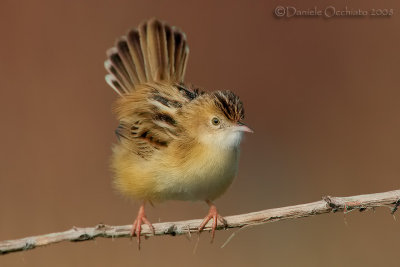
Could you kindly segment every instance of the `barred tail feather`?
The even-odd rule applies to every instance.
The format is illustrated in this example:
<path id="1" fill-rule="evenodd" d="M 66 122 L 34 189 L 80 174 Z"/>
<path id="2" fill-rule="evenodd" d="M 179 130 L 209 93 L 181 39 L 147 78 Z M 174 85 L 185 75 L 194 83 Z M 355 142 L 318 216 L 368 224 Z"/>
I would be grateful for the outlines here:
<path id="1" fill-rule="evenodd" d="M 152 19 L 139 25 L 138 29 L 131 30 L 124 36 L 117 40 L 115 46 L 107 51 L 108 58 L 105 62 L 105 67 L 109 74 L 105 76 L 107 83 L 121 96 L 129 93 L 135 90 L 138 85 L 154 81 L 169 81 L 172 83 L 178 82 L 179 83 L 183 82 L 189 51 L 185 35 L 183 32 L 156 19 Z"/>

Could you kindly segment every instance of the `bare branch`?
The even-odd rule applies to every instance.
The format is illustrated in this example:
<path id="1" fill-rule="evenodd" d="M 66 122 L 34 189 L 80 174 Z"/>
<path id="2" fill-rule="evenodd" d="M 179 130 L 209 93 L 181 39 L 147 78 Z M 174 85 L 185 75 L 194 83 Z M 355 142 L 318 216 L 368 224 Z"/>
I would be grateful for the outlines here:
<path id="1" fill-rule="evenodd" d="M 326 196 L 322 200 L 305 204 L 265 210 L 232 216 L 225 217 L 227 224 L 227 228 L 241 228 L 247 226 L 279 221 L 283 220 L 301 218 L 327 213 L 341 211 L 348 212 L 352 210 L 358 210 L 362 211 L 376 207 L 387 206 L 392 208 L 392 213 L 395 212 L 400 204 L 400 190 L 387 192 L 346 197 L 334 197 Z M 131 225 L 117 226 L 112 226 L 101 224 L 94 227 L 82 228 L 75 227 L 67 231 L 36 236 L 13 240 L 4 241 L 0 241 L 0 254 L 4 254 L 14 252 L 27 250 L 64 241 L 82 241 L 91 240 L 100 237 L 110 238 L 129 237 L 130 235 Z M 188 234 L 196 232 L 202 220 L 201 219 L 184 221 L 159 223 L 154 224 L 155 231 L 155 235 L 177 235 Z M 142 236 L 153 236 L 147 225 L 143 225 Z M 212 221 L 204 229 L 210 231 Z M 218 230 L 225 229 L 219 225 Z"/>

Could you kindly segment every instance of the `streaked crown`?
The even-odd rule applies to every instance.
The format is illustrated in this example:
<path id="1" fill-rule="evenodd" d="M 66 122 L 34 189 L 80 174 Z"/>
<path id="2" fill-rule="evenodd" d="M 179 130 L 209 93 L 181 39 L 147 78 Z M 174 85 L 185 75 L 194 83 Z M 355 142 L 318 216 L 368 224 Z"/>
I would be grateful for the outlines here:
<path id="1" fill-rule="evenodd" d="M 230 91 L 217 91 L 213 93 L 214 101 L 215 105 L 220 109 L 229 120 L 236 123 L 243 119 L 244 119 L 244 110 L 243 105 L 239 97 L 232 92 Z"/>

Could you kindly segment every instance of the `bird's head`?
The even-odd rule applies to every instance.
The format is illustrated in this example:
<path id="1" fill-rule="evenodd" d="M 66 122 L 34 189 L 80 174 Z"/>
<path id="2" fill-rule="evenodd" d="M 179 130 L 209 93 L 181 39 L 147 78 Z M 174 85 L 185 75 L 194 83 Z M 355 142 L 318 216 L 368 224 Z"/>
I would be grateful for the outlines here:
<path id="1" fill-rule="evenodd" d="M 201 97 L 192 112 L 191 125 L 192 134 L 202 143 L 223 148 L 237 148 L 241 141 L 244 132 L 254 132 L 242 122 L 244 115 L 244 110 L 243 105 L 238 96 L 230 91 L 217 91 L 211 94 L 207 94 Z"/>

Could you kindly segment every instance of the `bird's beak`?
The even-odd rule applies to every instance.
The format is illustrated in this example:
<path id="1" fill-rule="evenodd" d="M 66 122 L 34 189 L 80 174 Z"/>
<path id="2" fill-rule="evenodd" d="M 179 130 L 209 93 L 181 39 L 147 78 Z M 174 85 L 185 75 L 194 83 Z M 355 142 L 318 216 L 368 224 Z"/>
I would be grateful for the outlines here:
<path id="1" fill-rule="evenodd" d="M 254 131 L 250 128 L 241 122 L 238 122 L 236 126 L 235 125 L 235 130 L 245 132 L 254 133 Z"/>

